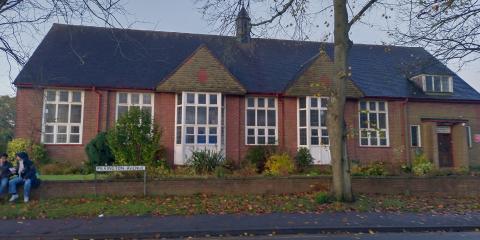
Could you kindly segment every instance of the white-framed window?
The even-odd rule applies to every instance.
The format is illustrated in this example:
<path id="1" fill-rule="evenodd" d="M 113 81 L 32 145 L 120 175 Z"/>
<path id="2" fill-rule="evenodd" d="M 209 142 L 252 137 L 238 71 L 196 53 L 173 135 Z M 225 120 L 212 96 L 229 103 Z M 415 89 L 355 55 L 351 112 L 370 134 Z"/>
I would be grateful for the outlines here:
<path id="1" fill-rule="evenodd" d="M 246 97 L 246 112 L 245 116 L 246 126 L 246 145 L 272 145 L 278 143 L 277 116 L 277 98 L 273 97 Z"/>
<path id="2" fill-rule="evenodd" d="M 453 79 L 451 76 L 441 75 L 420 75 L 412 78 L 412 80 L 416 82 L 421 84 L 422 87 L 424 92 L 431 93 L 452 93 L 453 91 Z"/>
<path id="3" fill-rule="evenodd" d="M 46 89 L 44 92 L 44 97 L 42 133 L 42 138 L 41 136 L 42 143 L 49 144 L 81 144 L 82 142 L 84 97 L 84 92 L 77 90 L 62 90 Z"/>
<path id="4" fill-rule="evenodd" d="M 154 93 L 140 93 L 122 92 L 118 92 L 117 95 L 116 115 L 116 119 L 117 119 L 127 112 L 132 107 L 138 107 L 142 110 L 146 111 L 150 113 L 153 120 L 154 104 Z"/>
<path id="5" fill-rule="evenodd" d="M 298 125 L 299 129 L 298 136 L 300 146 L 325 145 L 329 145 L 329 138 L 327 128 L 327 108 L 328 98 L 322 97 L 300 97 L 298 100 Z"/>
<path id="6" fill-rule="evenodd" d="M 472 148 L 472 139 L 471 126 L 466 126 L 466 130 L 467 142 L 469 148 Z"/>
<path id="7" fill-rule="evenodd" d="M 221 93 L 186 92 L 177 94 L 176 99 L 176 144 L 199 145 L 218 145 L 218 143 L 224 144 L 224 100 Z"/>
<path id="8" fill-rule="evenodd" d="M 421 147 L 421 130 L 420 125 L 411 125 L 410 128 L 411 146 L 412 147 Z"/>
<path id="9" fill-rule="evenodd" d="M 360 146 L 389 146 L 388 114 L 388 107 L 387 102 L 383 101 L 366 101 L 364 100 L 359 102 L 359 120 L 360 136 L 359 138 L 360 142 Z"/>

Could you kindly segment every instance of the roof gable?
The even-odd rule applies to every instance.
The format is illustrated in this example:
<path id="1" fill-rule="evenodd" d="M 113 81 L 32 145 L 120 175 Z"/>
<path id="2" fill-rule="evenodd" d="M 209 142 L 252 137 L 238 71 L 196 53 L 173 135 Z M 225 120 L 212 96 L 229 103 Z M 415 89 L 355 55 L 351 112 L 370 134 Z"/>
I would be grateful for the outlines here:
<path id="1" fill-rule="evenodd" d="M 170 92 L 194 91 L 211 92 L 220 92 L 230 94 L 245 94 L 246 90 L 221 62 L 211 53 L 206 45 L 201 45 L 198 49 L 181 64 L 177 68 L 174 72 L 168 75 L 157 87 L 157 91 Z"/>

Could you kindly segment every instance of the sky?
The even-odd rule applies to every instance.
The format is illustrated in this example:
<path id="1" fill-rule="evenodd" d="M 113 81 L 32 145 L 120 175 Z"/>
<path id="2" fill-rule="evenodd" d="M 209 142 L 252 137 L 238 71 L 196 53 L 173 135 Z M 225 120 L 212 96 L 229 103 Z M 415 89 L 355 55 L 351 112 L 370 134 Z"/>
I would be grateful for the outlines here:
<path id="1" fill-rule="evenodd" d="M 123 22 L 128 22 L 129 28 L 176 32 L 212 34 L 218 34 L 215 27 L 210 24 L 203 17 L 198 8 L 200 6 L 193 0 L 123 0 L 128 13 Z M 369 14 L 363 19 L 367 24 L 357 24 L 352 29 L 350 37 L 354 43 L 379 44 L 393 42 L 382 29 L 389 27 L 390 22 L 385 22 L 381 17 L 382 10 L 373 9 L 373 13 Z M 12 79 L 17 75 L 20 69 L 17 65 L 10 68 L 3 54 L 0 58 L 0 95 L 15 95 L 15 90 L 11 83 Z M 459 71 L 457 63 L 452 63 L 448 66 L 465 80 L 478 91 L 480 91 L 480 60 L 463 66 Z M 52 23 L 46 23 L 37 35 L 25 37 L 24 40 L 32 52 L 38 45 L 46 33 L 51 28 Z M 311 40 L 320 40 L 324 38 L 325 34 L 321 27 L 312 31 Z M 278 33 L 275 38 L 289 39 L 289 35 Z M 263 10 L 256 9 L 255 11 L 258 12 Z M 332 41 L 331 37 L 327 40 Z"/>

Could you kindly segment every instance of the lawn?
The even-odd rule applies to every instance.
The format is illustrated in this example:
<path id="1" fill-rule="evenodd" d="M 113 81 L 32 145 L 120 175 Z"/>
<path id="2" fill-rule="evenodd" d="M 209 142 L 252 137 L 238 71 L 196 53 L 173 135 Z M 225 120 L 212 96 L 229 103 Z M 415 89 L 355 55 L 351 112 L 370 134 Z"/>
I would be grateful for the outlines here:
<path id="1" fill-rule="evenodd" d="M 77 180 L 94 180 L 94 174 L 88 174 L 84 175 L 80 174 L 72 174 L 68 175 L 40 175 L 40 179 L 43 180 L 54 181 L 58 181 Z M 98 174 L 97 175 L 97 179 L 104 179 L 108 178 L 108 175 Z"/>
<path id="2" fill-rule="evenodd" d="M 253 214 L 279 212 L 336 212 L 355 211 L 360 212 L 371 211 L 404 212 L 459 213 L 474 211 L 480 211 L 480 197 L 473 197 L 469 198 L 432 196 L 416 197 L 400 195 L 396 196 L 372 195 L 358 196 L 356 203 L 343 203 L 339 202 L 317 203 L 317 193 L 304 193 L 300 194 L 264 195 L 210 195 L 200 194 L 188 196 L 158 196 L 145 198 L 141 197 L 98 197 L 88 196 L 81 198 L 39 200 L 34 200 L 27 204 L 21 203 L 0 205 L 0 217 L 4 219 L 15 218 L 21 219 L 83 217 L 114 216 L 128 216 L 151 215 L 157 216 L 172 215 L 219 214 L 232 214 L 236 213 L 247 214 Z"/>

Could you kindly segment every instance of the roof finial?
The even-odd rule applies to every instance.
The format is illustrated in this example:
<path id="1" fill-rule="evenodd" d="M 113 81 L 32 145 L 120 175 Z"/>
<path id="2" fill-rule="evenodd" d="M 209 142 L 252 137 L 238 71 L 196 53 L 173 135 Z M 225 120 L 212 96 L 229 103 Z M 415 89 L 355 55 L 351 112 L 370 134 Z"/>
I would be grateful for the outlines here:
<path id="1" fill-rule="evenodd" d="M 241 0 L 239 0 L 239 2 L 242 6 L 237 16 L 236 21 L 236 35 L 238 40 L 243 43 L 248 43 L 250 40 L 250 33 L 251 27 L 250 18 L 247 11 L 244 6 L 244 2 Z"/>

